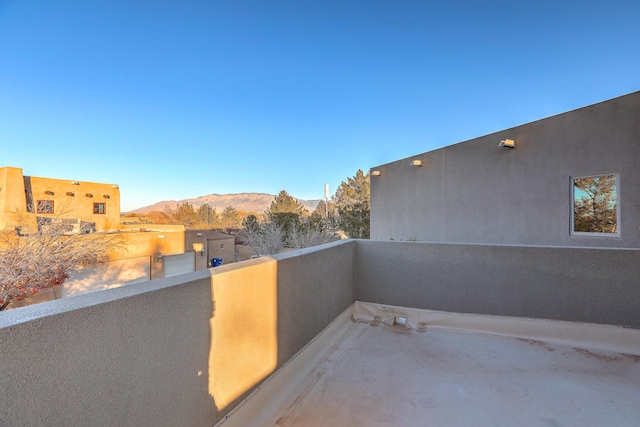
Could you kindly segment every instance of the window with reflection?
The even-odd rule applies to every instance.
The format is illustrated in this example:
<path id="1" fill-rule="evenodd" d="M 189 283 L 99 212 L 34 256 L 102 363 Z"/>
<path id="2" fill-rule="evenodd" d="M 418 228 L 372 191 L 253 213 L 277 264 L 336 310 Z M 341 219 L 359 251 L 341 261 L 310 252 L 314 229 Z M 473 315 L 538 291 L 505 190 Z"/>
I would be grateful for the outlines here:
<path id="1" fill-rule="evenodd" d="M 618 193 L 617 184 L 618 178 L 616 174 L 589 176 L 573 178 L 573 210 L 572 233 L 577 234 L 589 234 L 593 233 L 606 234 L 618 234 Z"/>

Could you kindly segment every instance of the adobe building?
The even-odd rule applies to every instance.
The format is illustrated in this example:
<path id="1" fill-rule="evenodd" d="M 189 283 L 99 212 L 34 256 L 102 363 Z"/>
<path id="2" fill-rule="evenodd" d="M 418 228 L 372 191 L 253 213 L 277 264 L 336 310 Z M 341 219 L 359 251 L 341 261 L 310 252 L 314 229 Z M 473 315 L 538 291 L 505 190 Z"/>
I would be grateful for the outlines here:
<path id="1" fill-rule="evenodd" d="M 25 217 L 34 223 L 36 217 L 63 217 L 78 230 L 107 231 L 119 229 L 120 219 L 120 193 L 118 184 L 107 184 L 28 176 L 24 176 L 21 168 L 4 166 L 0 168 L 0 230 L 19 226 Z"/>
<path id="2" fill-rule="evenodd" d="M 371 168 L 371 240 L 383 240 L 458 243 L 589 247 L 640 248 L 640 91 L 620 97 L 382 165 Z M 580 189 L 588 182 L 608 182 L 609 192 L 605 212 L 591 217 L 596 222 L 607 221 L 607 227 L 582 227 L 585 191 Z"/>

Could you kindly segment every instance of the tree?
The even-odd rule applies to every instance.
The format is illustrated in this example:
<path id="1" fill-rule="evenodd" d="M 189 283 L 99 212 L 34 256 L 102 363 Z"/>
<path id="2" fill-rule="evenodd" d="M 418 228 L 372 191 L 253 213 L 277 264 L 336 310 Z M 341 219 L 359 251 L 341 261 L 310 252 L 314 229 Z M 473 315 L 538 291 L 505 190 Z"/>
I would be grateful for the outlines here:
<path id="1" fill-rule="evenodd" d="M 278 254 L 284 250 L 284 232 L 281 226 L 274 222 L 263 221 L 256 226 L 255 224 L 244 229 L 242 235 L 257 256 L 264 256 Z"/>
<path id="2" fill-rule="evenodd" d="M 241 239 L 247 242 L 258 256 L 278 254 L 286 248 L 299 249 L 328 242 L 336 239 L 334 230 L 324 224 L 319 224 L 312 223 L 312 218 L 300 203 L 283 190 L 274 199 L 266 213 L 266 217 L 262 222 L 253 214 L 247 216 L 243 222 L 244 229 L 241 234 Z M 301 218 L 303 212 L 307 212 L 307 217 Z"/>
<path id="3" fill-rule="evenodd" d="M 615 175 L 593 176 L 574 179 L 574 231 L 579 232 L 591 232 L 614 233 L 617 231 L 617 214 L 616 191 L 616 182 Z"/>
<path id="4" fill-rule="evenodd" d="M 167 207 L 165 208 L 165 212 L 170 218 L 170 223 L 175 224 L 179 224 L 183 225 L 186 229 L 190 229 L 199 228 L 201 221 L 201 219 L 198 214 L 195 210 L 192 204 L 185 202 L 178 204 L 175 210 L 173 210 Z"/>
<path id="5" fill-rule="evenodd" d="M 370 188 L 369 173 L 365 174 L 360 168 L 354 177 L 349 177 L 346 182 L 343 181 L 337 189 L 334 199 L 335 205 L 338 211 L 340 228 L 350 237 L 364 239 L 368 239 L 370 235 Z"/>
<path id="6" fill-rule="evenodd" d="M 305 221 L 302 225 L 291 230 L 291 232 L 286 241 L 286 246 L 295 249 L 299 249 L 319 245 L 333 241 L 337 239 L 334 232 L 327 228 L 324 228 L 319 225 L 315 226 L 310 223 L 310 221 Z"/>
<path id="7" fill-rule="evenodd" d="M 218 224 L 220 220 L 219 216 L 216 211 L 216 209 L 211 207 L 209 204 L 205 203 L 198 208 L 197 214 L 200 219 L 201 224 L 205 225 L 208 228 L 215 228 Z"/>
<path id="8" fill-rule="evenodd" d="M 337 221 L 336 211 L 336 207 L 332 202 L 328 202 L 328 203 L 323 200 L 321 200 L 316 207 L 309 217 L 310 223 L 314 226 L 324 226 L 332 223 Z"/>
<path id="9" fill-rule="evenodd" d="M 73 271 L 80 270 L 86 266 L 106 261 L 110 252 L 123 246 L 121 233 L 91 233 L 87 226 L 81 228 L 79 233 L 72 232 L 72 228 L 60 215 L 52 218 L 37 218 L 36 225 L 29 225 L 29 220 L 21 221 L 24 225 L 19 227 L 20 234 L 13 230 L 0 231 L 0 311 L 4 309 L 13 301 L 25 299 L 45 289 L 61 285 Z"/>
<path id="10" fill-rule="evenodd" d="M 257 216 L 253 214 L 250 214 L 243 220 L 242 225 L 246 230 L 253 231 L 258 230 L 260 226 Z"/>
<path id="11" fill-rule="evenodd" d="M 167 224 L 171 223 L 171 217 L 167 212 L 153 211 L 151 212 L 150 212 L 146 215 L 150 223 L 155 224 Z"/>
<path id="12" fill-rule="evenodd" d="M 293 230 L 297 228 L 301 225 L 301 215 L 304 210 L 304 206 L 284 190 L 283 190 L 275 197 L 267 211 L 268 220 L 278 225 L 278 226 L 283 232 L 283 241 L 287 241 Z"/>
<path id="13" fill-rule="evenodd" d="M 304 206 L 296 199 L 291 196 L 283 189 L 277 196 L 275 196 L 268 210 L 269 214 L 288 213 L 294 213 L 298 215 L 302 214 L 304 210 Z"/>
<path id="14" fill-rule="evenodd" d="M 226 206 L 220 216 L 221 227 L 226 228 L 237 228 L 241 226 L 242 218 L 235 208 L 231 206 Z"/>

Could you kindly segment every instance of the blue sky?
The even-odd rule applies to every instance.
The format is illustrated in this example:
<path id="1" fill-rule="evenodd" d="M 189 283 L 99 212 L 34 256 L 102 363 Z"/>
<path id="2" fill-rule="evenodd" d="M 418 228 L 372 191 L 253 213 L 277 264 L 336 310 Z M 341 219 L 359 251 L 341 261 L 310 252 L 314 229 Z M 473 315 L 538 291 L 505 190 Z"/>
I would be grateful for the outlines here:
<path id="1" fill-rule="evenodd" d="M 628 1 L 378 1 L 289 0 L 231 1 L 58 1 L 0 0 L 0 166 L 20 166 L 26 175 L 120 184 L 123 212 L 164 200 L 191 198 L 212 193 L 261 192 L 275 194 L 284 189 L 299 199 L 322 198 L 324 182 L 333 194 L 338 184 L 357 171 L 640 90 L 640 1 Z"/>

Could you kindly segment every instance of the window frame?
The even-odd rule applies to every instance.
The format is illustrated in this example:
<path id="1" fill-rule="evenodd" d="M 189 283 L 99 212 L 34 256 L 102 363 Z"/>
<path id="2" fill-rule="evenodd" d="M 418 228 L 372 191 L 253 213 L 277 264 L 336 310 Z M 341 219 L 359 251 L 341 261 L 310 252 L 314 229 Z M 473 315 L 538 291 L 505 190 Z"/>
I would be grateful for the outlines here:
<path id="1" fill-rule="evenodd" d="M 571 196 L 570 209 L 570 236 L 587 237 L 621 237 L 620 228 L 621 220 L 620 197 L 620 174 L 617 172 L 612 172 L 608 173 L 591 174 L 571 176 L 570 179 L 570 192 Z M 576 199 L 575 190 L 575 181 L 578 179 L 600 177 L 603 176 L 613 176 L 615 180 L 616 206 L 616 233 L 596 232 L 575 231 L 575 203 Z"/>
<path id="2" fill-rule="evenodd" d="M 53 200 L 37 200 L 36 203 L 36 209 L 35 207 L 36 214 L 53 215 L 55 212 L 55 201 Z M 41 210 L 41 206 L 45 206 L 45 205 L 42 204 L 46 204 L 48 207 L 50 203 L 50 212 L 47 208 L 47 210 Z"/>
<path id="3" fill-rule="evenodd" d="M 107 212 L 106 211 L 107 203 L 103 202 L 94 202 L 93 205 L 93 214 L 96 215 L 106 215 Z M 102 212 L 100 212 L 100 206 L 102 206 Z"/>

